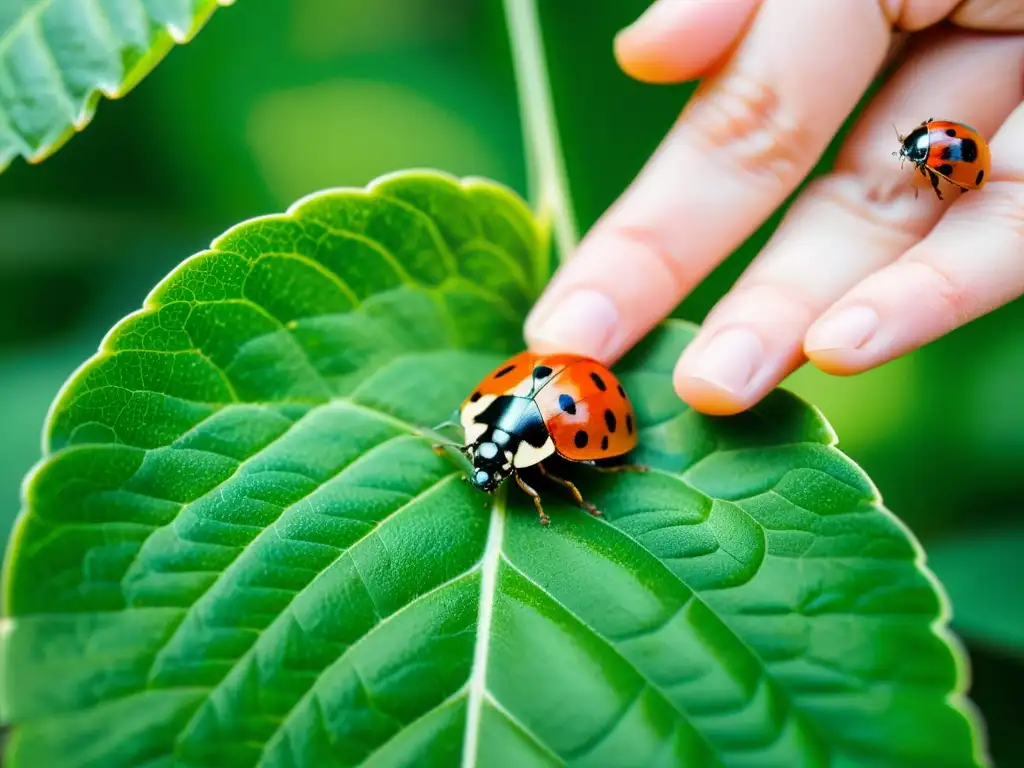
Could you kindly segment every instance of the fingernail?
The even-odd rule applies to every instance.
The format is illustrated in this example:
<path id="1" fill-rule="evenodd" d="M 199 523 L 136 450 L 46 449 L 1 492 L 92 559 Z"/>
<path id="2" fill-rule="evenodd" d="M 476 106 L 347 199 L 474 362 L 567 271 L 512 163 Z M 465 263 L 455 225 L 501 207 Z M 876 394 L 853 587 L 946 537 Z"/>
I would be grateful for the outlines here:
<path id="1" fill-rule="evenodd" d="M 764 347 L 759 337 L 750 330 L 743 328 L 730 328 L 722 331 L 715 335 L 693 363 L 688 375 L 711 384 L 717 388 L 741 396 L 762 364 L 764 353 Z"/>
<path id="2" fill-rule="evenodd" d="M 648 30 L 659 29 L 672 20 L 678 15 L 679 0 L 655 0 L 634 22 L 621 30 L 615 37 L 639 35 L 643 36 Z"/>
<path id="3" fill-rule="evenodd" d="M 619 321 L 618 309 L 607 296 L 599 292 L 587 289 L 582 289 L 571 293 L 545 318 L 527 331 L 532 347 L 545 351 L 570 351 L 599 358 L 606 352 L 606 348 Z"/>
<path id="4" fill-rule="evenodd" d="M 879 327 L 879 318 L 875 310 L 866 306 L 855 306 L 844 309 L 812 326 L 807 335 L 804 346 L 805 352 L 859 348 L 869 341 Z"/>

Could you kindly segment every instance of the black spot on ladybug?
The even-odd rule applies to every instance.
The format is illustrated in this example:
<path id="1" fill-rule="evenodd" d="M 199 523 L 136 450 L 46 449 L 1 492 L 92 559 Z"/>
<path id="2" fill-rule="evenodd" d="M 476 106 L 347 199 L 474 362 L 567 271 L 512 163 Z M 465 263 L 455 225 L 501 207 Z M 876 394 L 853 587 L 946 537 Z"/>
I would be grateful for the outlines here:
<path id="1" fill-rule="evenodd" d="M 533 371 L 533 375 L 534 379 L 543 379 L 548 377 L 552 373 L 552 369 L 547 366 L 536 366 Z"/>
<path id="2" fill-rule="evenodd" d="M 571 396 L 567 394 L 561 394 L 558 399 L 558 404 L 562 411 L 571 415 L 575 415 L 577 411 L 575 402 Z"/>
<path id="3" fill-rule="evenodd" d="M 514 369 L 516 365 L 509 365 L 499 371 L 495 374 L 494 378 L 500 378 L 506 375 Z"/>
<path id="4" fill-rule="evenodd" d="M 616 428 L 616 418 L 614 413 L 610 409 L 606 409 L 604 416 L 605 422 L 610 433 L 614 433 Z"/>
<path id="5" fill-rule="evenodd" d="M 949 164 L 942 164 L 935 169 L 938 173 L 944 176 L 950 176 L 953 172 L 953 166 Z"/>
<path id="6" fill-rule="evenodd" d="M 985 173 L 982 168 L 977 174 L 975 182 L 976 186 L 980 186 L 984 178 Z"/>
<path id="7" fill-rule="evenodd" d="M 960 141 L 960 154 L 963 161 L 970 163 L 976 161 L 978 154 L 978 145 L 973 139 L 965 138 Z"/>
<path id="8" fill-rule="evenodd" d="M 601 451 L 607 451 L 609 443 L 607 435 L 602 437 L 601 446 Z"/>
<path id="9" fill-rule="evenodd" d="M 620 396 L 624 399 L 626 398 L 626 394 L 621 384 L 617 384 L 617 390 Z"/>
<path id="10" fill-rule="evenodd" d="M 475 402 L 479 400 L 482 396 L 480 391 L 476 391 L 471 395 L 470 400 L 471 402 Z"/>
<path id="11" fill-rule="evenodd" d="M 947 145 L 949 146 L 944 147 L 940 156 L 941 159 L 945 160 L 949 160 L 954 159 L 954 147 L 951 145 Z"/>
<path id="12" fill-rule="evenodd" d="M 625 422 L 626 423 L 626 427 L 628 434 L 632 434 L 634 429 L 633 422 L 631 414 L 627 414 Z"/>
<path id="13" fill-rule="evenodd" d="M 953 137 L 957 135 L 955 129 L 951 128 L 945 130 L 946 135 Z"/>
<path id="14" fill-rule="evenodd" d="M 600 391 L 606 391 L 607 387 L 603 379 L 595 372 L 591 372 L 590 377 L 594 383 Z"/>
<path id="15" fill-rule="evenodd" d="M 576 447 L 581 449 L 587 446 L 589 439 L 587 432 L 583 430 L 580 430 L 576 432 L 574 439 L 574 443 Z"/>

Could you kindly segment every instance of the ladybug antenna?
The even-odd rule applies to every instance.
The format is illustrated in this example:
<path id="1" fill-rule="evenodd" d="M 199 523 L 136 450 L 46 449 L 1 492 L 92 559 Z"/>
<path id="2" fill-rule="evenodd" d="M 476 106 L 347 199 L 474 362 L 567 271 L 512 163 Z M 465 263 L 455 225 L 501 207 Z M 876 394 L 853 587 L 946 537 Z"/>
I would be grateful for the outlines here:
<path id="1" fill-rule="evenodd" d="M 892 152 L 892 156 L 901 156 L 901 169 L 903 166 L 903 160 L 906 160 L 902 153 L 902 145 L 904 141 L 905 137 L 900 133 L 898 129 L 895 125 L 895 123 L 892 123 L 895 132 L 898 140 L 901 146 L 901 148 Z"/>

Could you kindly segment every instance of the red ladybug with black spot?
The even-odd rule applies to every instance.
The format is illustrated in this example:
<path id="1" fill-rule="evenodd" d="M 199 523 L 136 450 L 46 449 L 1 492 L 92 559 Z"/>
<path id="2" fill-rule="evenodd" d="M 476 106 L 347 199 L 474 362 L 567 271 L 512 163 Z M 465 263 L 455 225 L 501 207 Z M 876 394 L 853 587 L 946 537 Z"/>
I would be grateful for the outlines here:
<path id="1" fill-rule="evenodd" d="M 900 157 L 901 161 L 910 160 L 924 177 L 929 180 L 938 199 L 943 199 L 939 186 L 940 177 L 958 188 L 963 192 L 980 189 L 987 181 L 990 174 L 991 160 L 988 144 L 974 128 L 965 123 L 928 118 L 905 137 L 896 132 L 902 146 L 893 154 Z"/>
<path id="2" fill-rule="evenodd" d="M 454 445 L 473 462 L 470 482 L 481 491 L 492 492 L 510 476 L 533 499 L 541 524 L 550 524 L 537 491 L 524 481 L 519 470 L 535 467 L 542 475 L 570 490 L 579 505 L 595 516 L 602 513 L 586 501 L 573 483 L 550 473 L 543 462 L 553 456 L 604 471 L 647 471 L 646 467 L 630 464 L 608 464 L 606 460 L 620 458 L 637 446 L 637 431 L 634 409 L 620 381 L 607 367 L 592 359 L 570 354 L 539 355 L 526 350 L 506 361 L 487 375 L 461 405 L 460 419 L 464 432 L 463 445 Z"/>

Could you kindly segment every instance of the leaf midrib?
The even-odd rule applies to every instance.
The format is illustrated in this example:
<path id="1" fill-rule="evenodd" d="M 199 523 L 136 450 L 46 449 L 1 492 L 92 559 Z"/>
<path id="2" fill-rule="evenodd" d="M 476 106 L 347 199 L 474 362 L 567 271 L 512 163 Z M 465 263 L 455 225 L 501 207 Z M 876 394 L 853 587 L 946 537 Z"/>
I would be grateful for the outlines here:
<path id="1" fill-rule="evenodd" d="M 467 713 L 463 746 L 462 763 L 463 768 L 477 765 L 483 704 L 487 690 L 486 685 L 494 604 L 497 591 L 498 571 L 502 558 L 506 514 L 507 486 L 502 491 L 494 494 L 491 508 L 488 535 L 481 563 L 481 592 L 478 608 L 476 641 L 468 686 Z"/>

